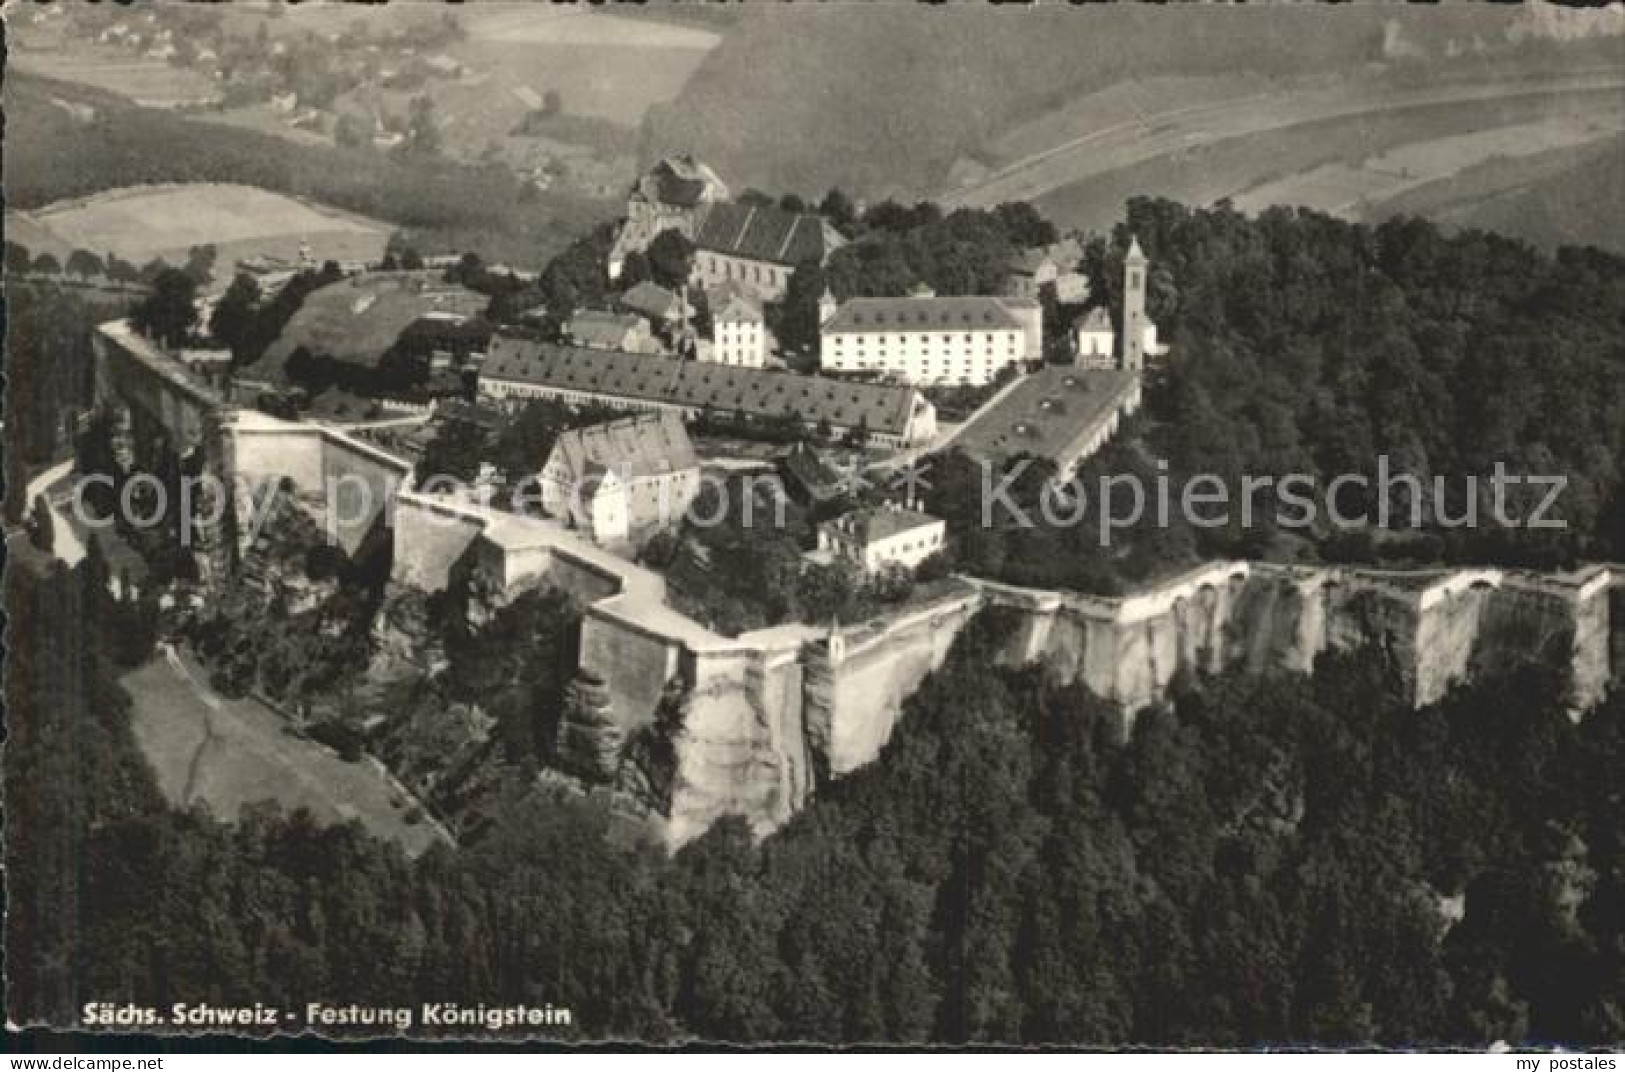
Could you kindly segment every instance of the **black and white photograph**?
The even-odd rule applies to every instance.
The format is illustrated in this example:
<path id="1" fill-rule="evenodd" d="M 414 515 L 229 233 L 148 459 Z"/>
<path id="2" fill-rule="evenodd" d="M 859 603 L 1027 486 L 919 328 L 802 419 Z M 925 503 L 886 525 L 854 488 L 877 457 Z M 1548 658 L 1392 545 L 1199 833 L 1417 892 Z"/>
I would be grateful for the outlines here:
<path id="1" fill-rule="evenodd" d="M 699 1051 L 1082 1052 L 1097 1060 L 1480 1060 L 1508 1072 L 1625 1072 L 1625 3 L 874 1 L 4 0 L 4 988 L 8 1051 L 7 1069 L 199 1070 L 262 1060 Z"/>

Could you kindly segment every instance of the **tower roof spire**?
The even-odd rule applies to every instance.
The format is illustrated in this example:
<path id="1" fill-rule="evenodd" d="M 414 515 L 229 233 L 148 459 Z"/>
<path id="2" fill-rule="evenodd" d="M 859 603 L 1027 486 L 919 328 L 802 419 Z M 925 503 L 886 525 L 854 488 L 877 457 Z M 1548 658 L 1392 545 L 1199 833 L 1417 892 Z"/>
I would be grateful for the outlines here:
<path id="1" fill-rule="evenodd" d="M 1137 236 L 1131 235 L 1131 243 L 1126 256 L 1126 261 L 1131 262 L 1146 263 L 1147 259 L 1138 241 Z"/>

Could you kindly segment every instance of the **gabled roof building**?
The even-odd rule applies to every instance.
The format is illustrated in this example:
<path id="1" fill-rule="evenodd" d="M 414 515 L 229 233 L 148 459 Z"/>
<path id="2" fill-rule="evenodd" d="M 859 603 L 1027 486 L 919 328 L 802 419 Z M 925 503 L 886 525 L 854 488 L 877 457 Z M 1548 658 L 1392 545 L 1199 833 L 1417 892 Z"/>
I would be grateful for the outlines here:
<path id="1" fill-rule="evenodd" d="M 825 263 L 834 250 L 845 244 L 845 239 L 817 214 L 789 212 L 772 206 L 720 203 L 709 206 L 694 240 L 696 248 L 691 281 L 709 290 L 725 283 L 737 284 L 759 300 L 776 301 L 783 297 L 795 267 L 806 262 Z"/>
<path id="2" fill-rule="evenodd" d="M 649 322 L 644 317 L 628 313 L 616 313 L 599 310 L 580 310 L 575 313 L 565 325 L 563 333 L 577 345 L 590 349 L 615 350 L 638 353 L 655 353 L 661 350 L 651 333 Z"/>
<path id="3" fill-rule="evenodd" d="M 759 305 L 741 294 L 734 293 L 726 296 L 725 300 L 712 312 L 713 342 L 708 359 L 718 364 L 754 368 L 764 367 L 767 361 L 768 337 L 765 317 Z"/>
<path id="4" fill-rule="evenodd" d="M 853 298 L 843 304 L 820 328 L 823 368 L 829 372 L 881 374 L 913 384 L 980 385 L 993 381 L 1003 369 L 1042 357 L 1042 308 L 1031 300 L 986 296 L 936 297 L 932 295 L 900 298 Z"/>
<path id="5" fill-rule="evenodd" d="M 728 189 L 708 166 L 687 155 L 673 155 L 660 160 L 641 176 L 629 195 L 626 220 L 617 236 L 607 267 L 610 279 L 618 279 L 630 252 L 642 252 L 664 230 L 674 230 L 692 239 L 708 205 L 729 198 Z"/>
<path id="6" fill-rule="evenodd" d="M 1090 280 L 1079 268 L 1084 255 L 1081 244 L 1074 238 L 1066 238 L 1051 245 L 1021 250 L 1013 256 L 1007 266 L 1006 293 L 1014 297 L 1038 299 L 1045 285 L 1054 285 L 1057 300 L 1066 305 L 1087 300 L 1090 292 Z"/>
<path id="7" fill-rule="evenodd" d="M 841 557 L 857 563 L 866 573 L 874 573 L 893 565 L 911 569 L 918 567 L 926 558 L 944 549 L 946 541 L 946 525 L 944 521 L 908 506 L 888 502 L 878 506 L 853 511 L 819 526 L 817 555 L 825 557 Z"/>
<path id="8" fill-rule="evenodd" d="M 687 416 L 710 414 L 725 417 L 740 415 L 763 421 L 792 420 L 813 431 L 825 425 L 835 435 L 859 434 L 881 445 L 908 446 L 929 442 L 936 434 L 936 410 L 918 391 L 903 385 L 857 383 L 780 371 L 678 361 L 654 356 L 587 350 L 498 334 L 492 341 L 479 378 L 479 394 L 488 399 L 517 402 L 530 398 L 553 398 L 573 404 L 600 403 L 627 409 L 671 409 Z"/>
<path id="9" fill-rule="evenodd" d="M 620 297 L 620 305 L 634 314 L 643 316 L 656 323 L 673 325 L 692 315 L 692 309 L 681 296 L 652 282 L 644 281 L 632 287 Z"/>
<path id="10" fill-rule="evenodd" d="M 564 432 L 558 438 L 540 474 L 543 509 L 590 533 L 595 542 L 612 545 L 679 521 L 699 489 L 699 463 L 679 414 L 669 411 L 647 413 Z"/>

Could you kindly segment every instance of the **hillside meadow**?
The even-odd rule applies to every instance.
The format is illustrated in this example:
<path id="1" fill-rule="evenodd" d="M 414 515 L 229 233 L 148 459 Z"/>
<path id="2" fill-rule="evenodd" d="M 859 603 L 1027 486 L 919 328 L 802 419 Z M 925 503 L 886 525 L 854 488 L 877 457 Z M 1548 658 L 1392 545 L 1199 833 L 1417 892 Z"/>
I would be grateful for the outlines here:
<path id="1" fill-rule="evenodd" d="M 23 217 L 8 216 L 7 229 L 26 218 L 20 243 L 37 228 L 47 248 L 55 246 L 113 254 L 138 266 L 156 258 L 174 264 L 185 262 L 190 247 L 207 244 L 216 246 L 222 264 L 265 255 L 292 262 L 307 242 L 315 259 L 376 261 L 382 257 L 392 229 L 388 224 L 291 197 L 237 184 L 176 184 L 122 189 L 57 203 Z"/>
<path id="2" fill-rule="evenodd" d="M 116 96 L 52 80 L 14 73 L 6 79 L 4 100 L 8 142 L 15 147 L 7 156 L 4 180 L 8 208 L 29 210 L 122 187 L 168 183 L 237 183 L 332 206 L 406 231 L 423 250 L 479 250 L 488 260 L 539 268 L 570 240 L 613 211 L 612 202 L 533 189 L 504 169 L 408 158 L 373 150 L 297 145 L 271 135 L 136 106 Z"/>
<path id="3" fill-rule="evenodd" d="M 1253 77 L 1267 79 L 1352 70 L 1382 59 L 1401 45 L 1427 54 L 1442 53 L 1453 39 L 1504 41 L 1518 13 L 1483 7 L 1426 10 L 1346 6 L 1332 11 L 1316 4 L 1298 8 L 1178 7 L 1122 4 L 1072 8 L 1045 5 L 1019 9 L 951 5 L 922 12 L 909 6 L 867 8 L 859 18 L 841 6 L 764 6 L 746 9 L 671 106 L 652 109 L 645 130 L 645 155 L 691 147 L 737 185 L 815 193 L 837 183 L 871 197 L 936 195 L 956 160 L 981 152 L 988 143 L 1071 100 L 1127 82 L 1175 75 L 1188 80 Z"/>

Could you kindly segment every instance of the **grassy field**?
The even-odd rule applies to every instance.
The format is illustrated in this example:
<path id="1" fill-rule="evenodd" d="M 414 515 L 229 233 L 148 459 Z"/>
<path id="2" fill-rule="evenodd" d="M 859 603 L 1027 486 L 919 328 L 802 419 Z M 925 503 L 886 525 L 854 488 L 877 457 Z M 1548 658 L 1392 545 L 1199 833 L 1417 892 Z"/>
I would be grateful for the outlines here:
<path id="1" fill-rule="evenodd" d="M 1618 210 L 1625 201 L 1625 135 L 1536 156 L 1502 157 L 1471 167 L 1451 177 L 1411 189 L 1385 204 L 1386 211 L 1425 215 L 1452 229 L 1482 229 L 1514 236 L 1544 247 L 1591 244 L 1625 256 L 1625 215 Z"/>
<path id="2" fill-rule="evenodd" d="M 488 261 L 539 269 L 559 249 L 613 211 L 613 206 L 597 199 L 552 192 L 539 193 L 494 169 L 404 159 L 394 154 L 295 144 L 283 138 L 164 111 L 137 107 L 108 93 L 35 76 L 9 73 L 4 85 L 7 144 L 4 179 L 8 209 L 40 209 L 63 200 L 141 184 L 190 183 L 236 183 L 325 204 L 407 230 L 423 252 L 477 251 Z"/>
<path id="3" fill-rule="evenodd" d="M 129 52 L 88 43 L 74 42 L 71 47 L 62 49 L 39 49 L 13 52 L 11 61 L 17 70 L 47 75 L 61 80 L 121 94 L 135 103 L 151 107 L 169 108 L 202 104 L 218 99 L 219 87 L 210 79 L 196 72 L 157 59 L 133 56 Z"/>
<path id="4" fill-rule="evenodd" d="M 371 273 L 347 279 L 312 293 L 252 371 L 273 381 L 278 378 L 288 355 L 301 345 L 315 353 L 358 364 L 373 365 L 411 323 L 427 313 L 438 311 L 472 315 L 483 311 L 490 300 L 483 295 L 441 282 L 438 272 Z"/>
<path id="5" fill-rule="evenodd" d="M 1125 201 L 1134 195 L 1152 194 L 1202 206 L 1236 196 L 1267 182 L 1279 181 L 1329 165 L 1355 164 L 1398 148 L 1548 119 L 1556 108 L 1578 113 L 1610 106 L 1619 99 L 1617 89 L 1594 92 L 1467 101 L 1344 116 L 1215 140 L 1196 139 L 1157 147 L 1162 150 L 1039 195 L 1036 204 L 1061 225 L 1105 231 L 1121 219 Z"/>
<path id="6" fill-rule="evenodd" d="M 1148 161 L 1165 159 L 1230 141 L 1343 120 L 1354 125 L 1379 124 L 1391 116 L 1432 109 L 1435 116 L 1448 115 L 1461 125 L 1435 127 L 1428 137 L 1442 137 L 1514 122 L 1566 116 L 1577 100 L 1615 98 L 1625 86 L 1625 73 L 1616 66 L 1530 77 L 1498 75 L 1410 85 L 1385 79 L 1319 77 L 1275 85 L 1240 97 L 1209 101 L 1197 100 L 1159 112 L 1133 115 L 1001 166 L 972 185 L 948 192 L 948 202 L 982 207 L 1009 200 L 1035 200 L 1100 175 Z M 1322 157 L 1337 156 L 1342 133 L 1324 145 Z M 1260 158 L 1260 169 L 1278 165 L 1267 158 Z"/>
<path id="7" fill-rule="evenodd" d="M 1546 158 L 1557 152 L 1600 142 L 1625 130 L 1625 95 L 1585 112 L 1401 145 L 1357 162 L 1335 162 L 1255 187 L 1233 198 L 1237 207 L 1249 213 L 1274 204 L 1300 205 L 1352 218 L 1383 211 L 1386 203 L 1405 191 L 1451 177 L 1490 160 L 1524 157 Z"/>
<path id="8" fill-rule="evenodd" d="M 625 18 L 583 6 L 478 1 L 449 8 L 442 5 L 397 5 L 386 12 L 359 5 L 308 4 L 287 9 L 286 16 L 267 20 L 257 6 L 228 8 L 227 26 L 247 36 L 265 25 L 273 39 L 352 31 L 365 35 L 404 28 L 410 22 L 436 22 L 448 16 L 461 26 L 464 36 L 434 51 L 464 68 L 459 77 L 433 79 L 421 88 L 393 91 L 374 85 L 348 93 L 338 102 L 344 110 L 404 115 L 412 97 L 425 93 L 435 101 L 446 147 L 463 159 L 480 159 L 491 147 L 499 145 L 550 90 L 561 94 L 565 114 L 605 121 L 618 127 L 627 140 L 650 107 L 673 100 L 720 38 L 710 30 L 641 18 Z"/>
<path id="9" fill-rule="evenodd" d="M 1122 84 L 1172 80 L 1285 79 L 1330 72 L 1353 72 L 1383 59 L 1385 28 L 1391 24 L 1415 47 L 1436 55 L 1460 40 L 1506 41 L 1505 30 L 1518 13 L 1480 4 L 1421 8 L 1398 5 L 1061 5 L 945 5 L 923 17 L 908 5 L 758 5 L 747 5 L 672 105 L 651 110 L 646 137 L 649 152 L 688 149 L 704 157 L 733 185 L 818 194 L 837 183 L 867 198 L 937 196 L 954 162 L 982 153 L 1007 135 L 1077 100 Z M 1086 132 L 1097 117 L 1083 112 L 1061 122 Z"/>
<path id="10" fill-rule="evenodd" d="M 226 271 L 238 260 L 256 256 L 272 256 L 293 262 L 306 241 L 317 260 L 379 260 L 392 230 L 389 225 L 324 206 L 247 186 L 227 184 L 184 184 L 120 189 L 46 207 L 26 215 L 25 235 L 38 229 L 55 237 L 63 246 L 113 253 L 137 266 L 157 257 L 174 264 L 184 263 L 189 247 L 212 243 L 218 248 L 218 267 Z"/>
<path id="11" fill-rule="evenodd" d="M 287 810 L 307 808 L 320 822 L 335 823 L 358 820 L 373 834 L 397 841 L 415 856 L 439 839 L 431 821 L 406 822 L 411 802 L 370 762 L 347 763 L 322 746 L 287 733 L 281 716 L 254 700 L 226 700 L 208 689 L 203 671 L 184 656 L 160 657 L 120 679 L 133 700 L 132 727 L 138 744 L 156 773 L 160 788 L 172 803 L 184 807 L 198 800 L 207 804 L 217 817 L 232 821 L 244 805 L 262 801 L 277 801 Z"/>
<path id="12" fill-rule="evenodd" d="M 550 92 L 559 94 L 564 115 L 598 122 L 600 130 L 583 123 L 555 134 L 594 153 L 617 170 L 612 184 L 596 176 L 589 183 L 599 187 L 629 182 L 635 162 L 629 151 L 636 128 L 651 107 L 671 102 L 681 91 L 719 38 L 711 32 L 643 20 L 631 20 L 575 7 L 489 3 L 469 5 L 456 11 L 467 38 L 444 47 L 443 54 L 463 66 L 466 73 L 455 79 L 435 79 L 422 90 L 392 91 L 370 86 L 343 98 L 345 108 L 404 115 L 413 96 L 426 91 L 435 102 L 446 150 L 462 159 L 523 159 L 527 145 L 513 133 Z"/>
<path id="13" fill-rule="evenodd" d="M 1270 90 L 1270 81 L 1256 75 L 1241 73 L 1199 78 L 1170 76 L 1128 80 L 1070 101 L 1059 107 L 1050 109 L 994 138 L 978 153 L 993 166 L 1005 165 L 1046 152 L 1059 145 L 1123 123 L 1144 122 L 1147 118 L 1173 113 L 1196 106 L 1209 107 L 1235 102 Z"/>

